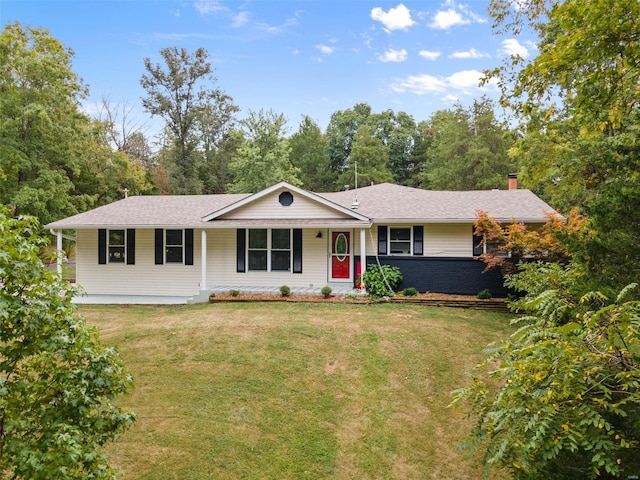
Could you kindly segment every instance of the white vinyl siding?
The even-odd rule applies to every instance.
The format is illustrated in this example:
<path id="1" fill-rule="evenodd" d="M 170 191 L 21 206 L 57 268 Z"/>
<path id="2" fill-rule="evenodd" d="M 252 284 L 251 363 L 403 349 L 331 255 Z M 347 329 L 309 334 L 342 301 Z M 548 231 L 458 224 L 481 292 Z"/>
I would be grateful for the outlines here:
<path id="1" fill-rule="evenodd" d="M 76 282 L 83 287 L 87 294 L 106 295 L 148 295 L 185 296 L 198 294 L 200 287 L 200 254 L 194 254 L 194 266 L 177 264 L 163 265 L 155 265 L 154 256 L 154 229 L 136 229 L 136 265 L 126 265 L 122 263 L 98 265 L 98 230 L 77 230 Z M 200 252 L 201 243 L 199 230 L 194 236 L 194 252 Z"/>
<path id="2" fill-rule="evenodd" d="M 265 219 L 270 218 L 287 219 L 306 218 L 304 219 L 321 218 L 350 218 L 345 215 L 329 207 L 300 195 L 293 193 L 293 201 L 291 205 L 287 206 L 281 205 L 279 201 L 279 195 L 283 192 L 279 191 L 255 201 L 247 205 L 234 210 L 220 218 L 247 219 Z"/>
<path id="3" fill-rule="evenodd" d="M 207 287 L 270 286 L 277 287 L 284 285 L 291 287 L 320 288 L 328 283 L 327 237 L 316 238 L 317 229 L 303 229 L 303 251 L 302 274 L 280 271 L 250 271 L 239 274 L 236 270 L 236 229 L 225 229 L 223 230 L 208 230 L 207 235 Z"/>
<path id="4" fill-rule="evenodd" d="M 423 255 L 435 257 L 471 257 L 473 252 L 472 243 L 471 224 L 422 224 L 416 223 L 416 225 L 423 225 L 424 229 L 423 238 Z M 366 231 L 366 248 L 367 256 L 377 255 L 378 245 L 377 225 L 374 224 L 370 232 Z M 359 250 L 359 231 L 357 228 L 355 238 L 357 242 L 355 253 L 358 254 Z"/>

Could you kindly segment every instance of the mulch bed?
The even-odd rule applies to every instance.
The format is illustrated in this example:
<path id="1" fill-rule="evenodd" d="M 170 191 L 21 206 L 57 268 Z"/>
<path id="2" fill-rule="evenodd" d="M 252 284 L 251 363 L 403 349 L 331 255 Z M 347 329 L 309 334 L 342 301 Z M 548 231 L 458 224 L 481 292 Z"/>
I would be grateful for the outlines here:
<path id="1" fill-rule="evenodd" d="M 354 303 L 359 304 L 390 303 L 406 303 L 430 306 L 464 308 L 477 309 L 502 312 L 506 313 L 510 311 L 504 299 L 479 299 L 475 296 L 463 295 L 453 295 L 434 293 L 424 293 L 413 296 L 397 295 L 393 297 L 386 297 L 376 300 L 372 300 L 367 296 L 347 296 L 331 295 L 327 297 L 319 295 L 295 295 L 284 296 L 277 294 L 240 294 L 234 297 L 229 293 L 217 294 L 209 299 L 209 303 L 228 302 L 286 302 L 299 303 L 303 302 L 326 303 Z"/>

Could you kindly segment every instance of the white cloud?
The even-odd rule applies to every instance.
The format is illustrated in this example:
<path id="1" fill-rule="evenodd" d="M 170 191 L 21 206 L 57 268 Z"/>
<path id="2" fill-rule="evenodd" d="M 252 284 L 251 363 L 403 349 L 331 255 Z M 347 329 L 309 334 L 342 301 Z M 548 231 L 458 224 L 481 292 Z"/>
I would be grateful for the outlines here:
<path id="1" fill-rule="evenodd" d="M 387 31 L 400 30 L 406 30 L 415 24 L 415 21 L 411 18 L 411 14 L 408 8 L 402 4 L 400 4 L 395 8 L 390 8 L 388 12 L 386 12 L 380 7 L 376 7 L 371 10 L 371 18 L 382 23 Z"/>
<path id="2" fill-rule="evenodd" d="M 457 72 L 446 78 L 448 85 L 455 89 L 463 90 L 467 90 L 471 88 L 475 88 L 479 87 L 480 80 L 483 76 L 483 73 L 477 70 L 473 69 L 474 70 L 466 70 Z"/>
<path id="3" fill-rule="evenodd" d="M 387 62 L 401 62 L 406 60 L 407 56 L 407 52 L 405 49 L 399 50 L 390 49 L 377 57 L 382 62 L 386 63 Z"/>
<path id="4" fill-rule="evenodd" d="M 434 20 L 428 25 L 432 28 L 439 29 L 447 29 L 453 26 L 458 25 L 462 25 L 470 23 L 470 21 L 463 18 L 462 15 L 453 9 L 449 9 L 444 11 L 438 11 L 434 16 Z"/>
<path id="5" fill-rule="evenodd" d="M 434 61 L 441 55 L 441 52 L 425 50 L 421 50 L 419 53 L 420 56 L 426 59 Z"/>
<path id="6" fill-rule="evenodd" d="M 250 12 L 246 11 L 242 11 L 237 14 L 238 15 L 233 16 L 232 23 L 232 27 L 237 28 L 241 27 L 249 22 L 250 18 Z"/>
<path id="7" fill-rule="evenodd" d="M 529 55 L 529 50 L 516 39 L 507 39 L 502 41 L 502 47 L 499 51 L 502 55 L 513 56 L 517 55 L 523 58 L 527 58 Z"/>
<path id="8" fill-rule="evenodd" d="M 335 50 L 333 47 L 322 44 L 318 44 L 317 46 L 316 44 L 316 48 L 320 50 L 322 54 L 328 55 L 332 54 Z"/>
<path id="9" fill-rule="evenodd" d="M 463 51 L 455 52 L 448 57 L 454 59 L 469 59 L 488 58 L 491 56 L 487 53 L 479 51 L 473 48 L 467 51 Z"/>
<path id="10" fill-rule="evenodd" d="M 443 79 L 427 74 L 423 74 L 419 75 L 412 75 L 400 80 L 396 83 L 392 84 L 391 87 L 394 91 L 401 93 L 408 91 L 419 95 L 423 94 L 443 92 L 447 87 L 446 83 Z"/>
<path id="11" fill-rule="evenodd" d="M 397 80 L 389 87 L 394 91 L 400 93 L 409 92 L 418 95 L 440 93 L 444 94 L 444 98 L 453 98 L 460 94 L 473 94 L 477 91 L 482 89 L 479 85 L 483 73 L 475 69 L 460 71 L 446 77 L 437 77 L 429 74 L 413 75 Z M 491 85 L 496 82 L 490 82 Z"/>
<path id="12" fill-rule="evenodd" d="M 484 23 L 486 20 L 474 12 L 466 5 L 456 4 L 455 0 L 447 0 L 443 6 L 448 8 L 438 10 L 433 17 L 432 21 L 429 25 L 430 28 L 446 30 L 454 26 L 460 25 L 464 25 L 472 23 Z"/>
<path id="13" fill-rule="evenodd" d="M 197 11 L 202 15 L 206 15 L 212 13 L 223 12 L 227 12 L 228 8 L 221 5 L 218 0 L 199 0 L 193 4 Z"/>

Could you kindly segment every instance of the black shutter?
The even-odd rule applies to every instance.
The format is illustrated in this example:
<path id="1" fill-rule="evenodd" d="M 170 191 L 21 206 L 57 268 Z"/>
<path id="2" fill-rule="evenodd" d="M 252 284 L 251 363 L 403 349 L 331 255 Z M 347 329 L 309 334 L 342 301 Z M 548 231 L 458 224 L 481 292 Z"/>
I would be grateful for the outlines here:
<path id="1" fill-rule="evenodd" d="M 423 246 L 424 226 L 413 226 L 413 255 L 423 255 Z"/>
<path id="2" fill-rule="evenodd" d="M 246 231 L 243 229 L 237 229 L 237 272 L 242 273 L 246 271 L 245 259 L 246 239 Z"/>
<path id="3" fill-rule="evenodd" d="M 473 252 L 473 256 L 478 256 L 483 254 L 484 253 L 483 242 L 484 239 L 482 235 L 477 235 L 475 232 L 475 226 L 473 226 L 472 229 Z"/>
<path id="4" fill-rule="evenodd" d="M 378 255 L 387 255 L 387 232 L 388 230 L 386 226 L 378 226 Z"/>
<path id="5" fill-rule="evenodd" d="M 129 265 L 135 265 L 135 229 L 126 229 L 126 263 Z"/>
<path id="6" fill-rule="evenodd" d="M 164 229 L 155 229 L 155 264 L 160 265 L 164 263 Z"/>
<path id="7" fill-rule="evenodd" d="M 98 264 L 107 264 L 107 233 L 106 229 L 98 229 Z"/>
<path id="8" fill-rule="evenodd" d="M 302 229 L 293 229 L 293 273 L 302 273 Z"/>
<path id="9" fill-rule="evenodd" d="M 193 247 L 194 247 L 194 229 L 185 229 L 184 233 L 185 251 L 185 265 L 193 265 L 194 263 Z"/>

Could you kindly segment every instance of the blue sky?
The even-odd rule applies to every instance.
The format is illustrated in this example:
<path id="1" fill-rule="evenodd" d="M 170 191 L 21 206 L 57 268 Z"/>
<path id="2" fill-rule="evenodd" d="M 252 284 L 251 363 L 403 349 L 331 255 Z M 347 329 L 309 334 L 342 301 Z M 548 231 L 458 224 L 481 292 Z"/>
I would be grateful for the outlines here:
<path id="1" fill-rule="evenodd" d="M 331 1 L 224 1 L 120 0 L 116 1 L 32 0 L 0 0 L 0 24 L 17 21 L 23 24 L 48 28 L 52 36 L 74 51 L 73 69 L 89 87 L 90 95 L 84 104 L 87 112 L 94 112 L 102 97 L 107 95 L 113 103 L 126 103 L 153 131 L 153 123 L 142 110 L 140 99 L 145 94 L 138 81 L 144 72 L 143 58 L 158 62 L 161 48 L 174 46 L 192 51 L 203 46 L 209 53 L 220 86 L 241 109 L 240 118 L 261 109 L 284 113 L 293 132 L 304 114 L 309 115 L 325 130 L 332 113 L 365 101 L 377 112 L 389 109 L 408 112 L 417 121 L 426 120 L 437 110 L 449 108 L 457 101 L 466 106 L 484 94 L 497 99 L 495 86 L 479 88 L 477 84 L 482 70 L 497 66 L 510 54 L 518 53 L 526 58 L 536 54 L 531 38 L 494 35 L 486 9 L 488 1 L 419 1 L 390 2 L 355 0 Z"/>

